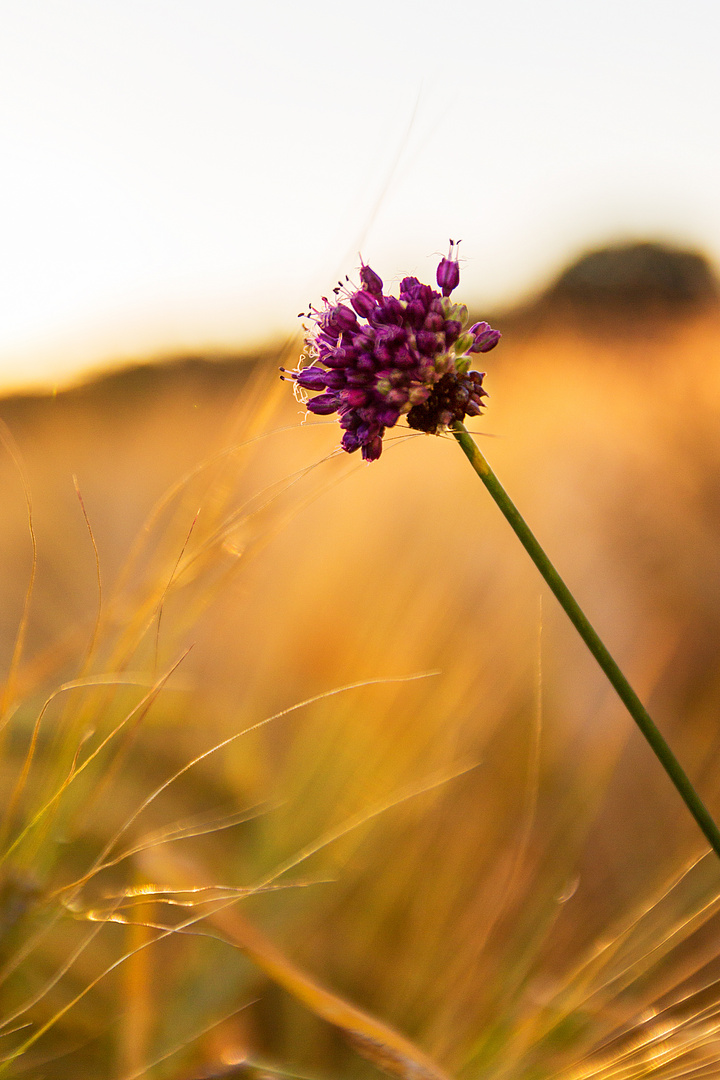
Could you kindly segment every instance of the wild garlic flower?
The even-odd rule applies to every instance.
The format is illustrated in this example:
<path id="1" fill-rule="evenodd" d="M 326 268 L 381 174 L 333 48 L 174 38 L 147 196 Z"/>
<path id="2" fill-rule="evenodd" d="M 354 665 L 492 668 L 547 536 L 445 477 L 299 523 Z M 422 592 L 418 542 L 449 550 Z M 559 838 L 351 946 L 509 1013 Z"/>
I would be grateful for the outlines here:
<path id="1" fill-rule="evenodd" d="M 382 279 L 365 263 L 360 267 L 360 290 L 341 284 L 334 290 L 334 300 L 324 297 L 322 310 L 313 308 L 304 316 L 314 323 L 307 342 L 311 365 L 290 371 L 280 369 L 293 383 L 308 411 L 320 415 L 339 414 L 343 449 L 351 453 L 359 449 L 367 462 L 380 458 L 384 433 L 404 417 L 411 428 L 437 434 L 457 420 L 480 413 L 486 393 L 482 385 L 484 373 L 469 369 L 475 354 L 487 352 L 496 346 L 501 334 L 482 321 L 465 330 L 468 318 L 467 308 L 448 299 L 460 280 L 457 246 L 451 240 L 450 253 L 438 265 L 437 280 L 441 293 L 409 276 L 400 281 L 399 296 L 384 295 Z"/>

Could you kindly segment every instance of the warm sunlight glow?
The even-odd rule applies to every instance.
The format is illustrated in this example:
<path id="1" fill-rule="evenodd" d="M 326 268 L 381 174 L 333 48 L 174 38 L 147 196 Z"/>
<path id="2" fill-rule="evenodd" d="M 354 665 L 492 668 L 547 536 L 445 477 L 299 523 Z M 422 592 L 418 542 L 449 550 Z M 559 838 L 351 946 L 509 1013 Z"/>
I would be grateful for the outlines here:
<path id="1" fill-rule="evenodd" d="M 0 380 L 8 385 L 65 378 L 82 369 L 138 356 L 238 348 L 293 329 L 295 314 L 336 276 L 356 265 L 358 249 L 391 272 L 425 274 L 449 235 L 463 238 L 465 292 L 490 306 L 516 299 L 584 246 L 629 235 L 678 240 L 720 253 L 720 164 L 715 113 L 720 80 L 715 51 L 720 13 L 708 0 L 694 0 L 681 10 L 666 1 L 612 0 L 599 9 L 559 0 L 540 6 L 524 0 L 492 5 L 393 5 L 367 0 L 361 13 L 325 0 L 265 7 L 221 1 L 99 5 L 86 0 L 15 0 L 3 6 L 0 40 L 0 131 L 3 145 L 0 340 Z"/>

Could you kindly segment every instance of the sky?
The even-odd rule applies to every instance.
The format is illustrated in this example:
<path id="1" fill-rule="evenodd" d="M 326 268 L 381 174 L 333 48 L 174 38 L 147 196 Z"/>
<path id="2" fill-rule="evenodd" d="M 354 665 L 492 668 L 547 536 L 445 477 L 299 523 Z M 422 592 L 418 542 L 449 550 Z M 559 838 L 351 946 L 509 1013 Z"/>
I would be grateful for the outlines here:
<path id="1" fill-rule="evenodd" d="M 432 4 L 423 0 L 275 0 L 0 0 L 0 387 L 54 386 L 116 363 L 183 353 L 222 353 L 255 345 L 297 329 L 297 314 L 365 260 L 390 284 L 411 272 L 430 281 L 450 238 L 462 240 L 461 299 L 496 310 L 541 287 L 570 260 L 593 246 L 623 239 L 657 239 L 698 247 L 720 261 L 720 4 L 715 0 L 447 0 Z"/>

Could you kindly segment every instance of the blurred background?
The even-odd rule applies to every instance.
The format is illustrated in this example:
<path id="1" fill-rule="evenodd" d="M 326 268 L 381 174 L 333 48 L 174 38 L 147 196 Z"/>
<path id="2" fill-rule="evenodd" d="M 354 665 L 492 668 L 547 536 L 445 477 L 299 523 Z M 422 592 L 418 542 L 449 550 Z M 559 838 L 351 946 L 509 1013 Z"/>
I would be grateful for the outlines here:
<path id="1" fill-rule="evenodd" d="M 451 1075 L 516 1080 L 718 1076 L 720 872 L 668 782 L 453 442 L 394 428 L 376 465 L 337 453 L 338 426 L 304 416 L 276 370 L 301 355 L 296 315 L 365 257 L 390 287 L 409 272 L 431 281 L 449 235 L 463 240 L 460 298 L 504 333 L 487 361 L 488 410 L 471 425 L 486 454 L 717 815 L 720 810 L 720 360 L 717 8 L 709 3 L 542 4 L 391 4 L 85 3 L 27 1 L 0 5 L 0 119 L 4 147 L 0 311 L 0 568 L 0 785 L 0 1074 L 34 1078 L 369 1077 L 377 1073 L 297 985 L 297 970 L 408 1034 Z M 258 928 L 281 953 L 273 974 L 245 954 Z M 252 928 L 220 918 L 231 888 Z M 202 921 L 147 946 L 168 927 L 191 917 Z"/>
<path id="2" fill-rule="evenodd" d="M 712 0 L 690 0 L 680 9 L 668 0 L 609 0 L 601 8 L 565 0 L 430 4 L 368 0 L 355 10 L 328 0 L 258 5 L 232 0 L 164 0 L 96 3 L 91 0 L 4 0 L 0 41 L 0 237 L 0 377 L 6 385 L 51 384 L 118 361 L 185 352 L 234 350 L 290 332 L 297 312 L 358 264 L 358 252 L 390 282 L 412 272 L 429 277 L 449 238 L 462 239 L 464 294 L 495 310 L 542 286 L 580 251 L 616 240 L 656 238 L 720 253 L 720 155 L 716 119 L 720 85 L 716 54 L 720 14 Z"/>

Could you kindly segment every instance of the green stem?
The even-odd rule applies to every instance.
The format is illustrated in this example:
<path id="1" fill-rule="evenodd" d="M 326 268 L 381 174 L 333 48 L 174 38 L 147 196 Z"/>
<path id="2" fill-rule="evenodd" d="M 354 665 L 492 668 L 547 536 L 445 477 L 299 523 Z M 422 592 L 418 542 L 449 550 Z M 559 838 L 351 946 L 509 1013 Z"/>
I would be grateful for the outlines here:
<path id="1" fill-rule="evenodd" d="M 714 851 L 720 858 L 720 830 L 665 740 L 613 658 L 590 623 L 525 521 L 502 486 L 483 455 L 462 423 L 456 421 L 452 427 L 452 433 L 468 459 L 559 602 L 645 737 Z"/>

